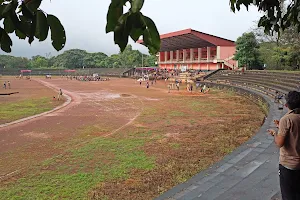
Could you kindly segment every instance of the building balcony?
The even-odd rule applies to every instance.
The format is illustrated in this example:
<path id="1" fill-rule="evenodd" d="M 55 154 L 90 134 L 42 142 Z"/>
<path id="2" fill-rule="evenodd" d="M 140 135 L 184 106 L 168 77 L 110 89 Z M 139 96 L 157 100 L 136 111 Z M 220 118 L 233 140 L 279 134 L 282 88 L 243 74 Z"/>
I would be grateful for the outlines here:
<path id="1" fill-rule="evenodd" d="M 190 60 L 192 59 L 186 59 L 184 62 L 183 59 L 177 59 L 179 60 L 173 59 L 174 60 L 161 61 L 157 63 L 160 64 L 180 64 L 187 63 L 185 64 L 198 63 L 215 63 L 224 62 L 224 61 L 220 59 L 216 59 L 215 57 L 213 58 L 208 59 L 206 58 L 201 58 L 200 60 L 196 59 Z"/>

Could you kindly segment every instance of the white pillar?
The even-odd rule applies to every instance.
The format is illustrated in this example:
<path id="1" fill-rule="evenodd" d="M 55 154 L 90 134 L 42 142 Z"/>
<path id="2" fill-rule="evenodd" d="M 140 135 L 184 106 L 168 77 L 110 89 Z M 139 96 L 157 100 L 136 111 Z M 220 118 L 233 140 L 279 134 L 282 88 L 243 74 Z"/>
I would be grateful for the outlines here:
<path id="1" fill-rule="evenodd" d="M 185 62 L 186 56 L 186 50 L 184 48 L 183 53 L 183 62 Z"/>
<path id="2" fill-rule="evenodd" d="M 220 56 L 221 50 L 220 46 L 217 46 L 217 55 L 216 55 L 218 60 L 221 59 L 221 54 Z"/>
<path id="3" fill-rule="evenodd" d="M 198 62 L 202 61 L 201 60 L 201 59 L 202 53 L 201 55 L 202 49 L 200 48 L 198 48 Z"/>
<path id="4" fill-rule="evenodd" d="M 161 62 L 161 52 L 159 52 L 158 55 L 158 62 Z"/>
<path id="5" fill-rule="evenodd" d="M 170 60 L 172 63 L 173 59 L 173 51 L 170 51 Z"/>
<path id="6" fill-rule="evenodd" d="M 176 60 L 178 63 L 179 59 L 179 50 L 176 50 Z"/>
<path id="7" fill-rule="evenodd" d="M 165 62 L 167 62 L 167 51 L 163 52 L 165 53 Z"/>
<path id="8" fill-rule="evenodd" d="M 194 59 L 194 49 L 190 49 L 190 61 L 193 61 Z"/>
<path id="9" fill-rule="evenodd" d="M 210 47 L 207 47 L 207 60 L 210 60 L 210 54 L 211 56 L 210 51 Z"/>
<path id="10" fill-rule="evenodd" d="M 224 69 L 224 63 L 222 63 L 222 69 Z"/>

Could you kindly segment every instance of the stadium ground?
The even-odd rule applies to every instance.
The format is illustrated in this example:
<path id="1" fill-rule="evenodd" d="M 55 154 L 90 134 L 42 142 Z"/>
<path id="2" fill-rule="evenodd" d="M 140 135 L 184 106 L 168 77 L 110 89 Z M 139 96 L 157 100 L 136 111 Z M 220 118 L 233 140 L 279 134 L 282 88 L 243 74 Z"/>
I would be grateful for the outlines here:
<path id="1" fill-rule="evenodd" d="M 262 109 L 252 102 L 229 91 L 222 91 L 214 90 L 207 94 L 189 93 L 185 91 L 167 93 L 165 82 L 160 82 L 146 90 L 145 83 L 141 86 L 132 79 L 114 79 L 110 81 L 92 82 L 81 82 L 74 80 L 64 80 L 60 78 L 50 80 L 42 79 L 37 80 L 45 85 L 57 88 L 62 88 L 65 93 L 72 97 L 72 102 L 65 108 L 37 119 L 0 129 L 0 197 L 9 198 L 20 196 L 26 199 L 96 198 L 101 199 L 151 199 L 158 196 L 165 191 L 182 182 L 221 159 L 242 143 L 248 140 L 257 130 L 261 126 L 264 116 Z"/>

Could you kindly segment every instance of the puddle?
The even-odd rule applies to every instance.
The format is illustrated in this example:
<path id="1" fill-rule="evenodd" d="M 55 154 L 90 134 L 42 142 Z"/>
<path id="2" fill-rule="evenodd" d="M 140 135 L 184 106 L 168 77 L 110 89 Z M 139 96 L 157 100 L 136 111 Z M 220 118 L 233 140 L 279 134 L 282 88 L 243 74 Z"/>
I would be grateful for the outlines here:
<path id="1" fill-rule="evenodd" d="M 92 93 L 79 93 L 80 95 L 81 96 L 86 99 L 95 100 L 105 100 L 109 99 L 108 100 L 120 98 L 121 96 L 120 94 L 116 93 L 100 92 L 96 92 Z"/>
<path id="2" fill-rule="evenodd" d="M 121 94 L 121 97 L 131 97 L 133 95 L 125 94 Z"/>
<path id="3" fill-rule="evenodd" d="M 145 98 L 145 100 L 152 101 L 159 101 L 161 99 L 149 98 Z"/>

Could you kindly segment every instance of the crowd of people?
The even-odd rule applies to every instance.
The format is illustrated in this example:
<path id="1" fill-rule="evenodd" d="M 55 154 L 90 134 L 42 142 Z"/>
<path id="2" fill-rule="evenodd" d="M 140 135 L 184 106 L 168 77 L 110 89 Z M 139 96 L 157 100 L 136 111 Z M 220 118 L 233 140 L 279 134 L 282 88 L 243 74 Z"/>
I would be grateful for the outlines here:
<path id="1" fill-rule="evenodd" d="M 65 78 L 68 80 L 72 80 L 75 79 L 73 80 L 84 81 L 108 81 L 111 79 L 107 77 L 101 77 L 97 75 L 98 76 L 93 75 L 77 76 L 67 75 L 63 75 L 60 77 Z"/>

